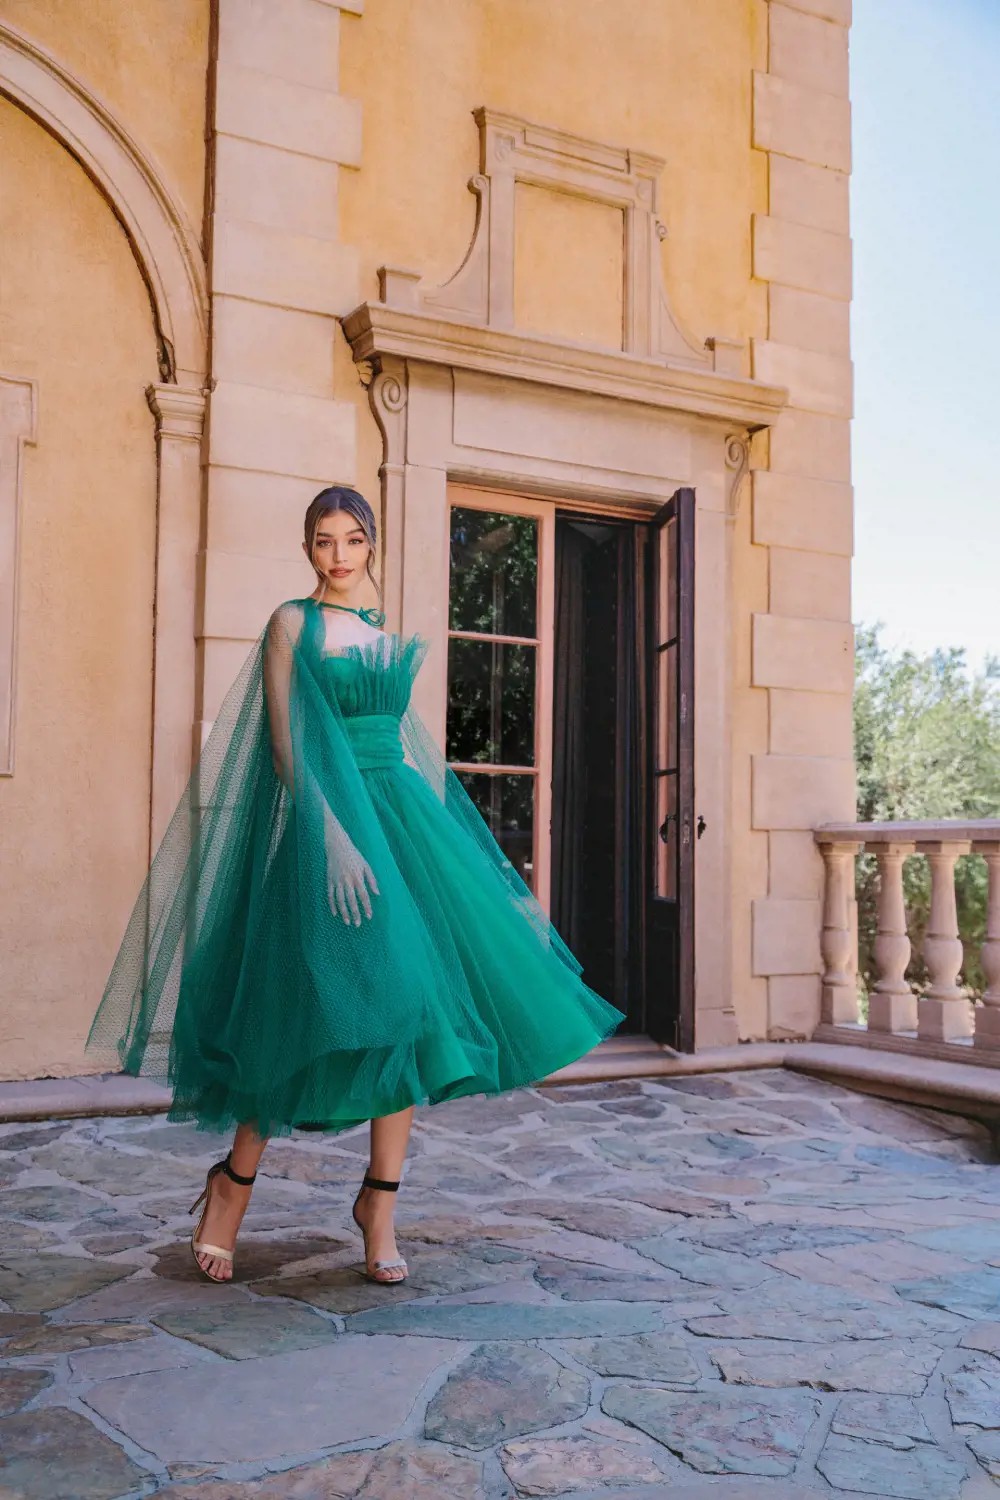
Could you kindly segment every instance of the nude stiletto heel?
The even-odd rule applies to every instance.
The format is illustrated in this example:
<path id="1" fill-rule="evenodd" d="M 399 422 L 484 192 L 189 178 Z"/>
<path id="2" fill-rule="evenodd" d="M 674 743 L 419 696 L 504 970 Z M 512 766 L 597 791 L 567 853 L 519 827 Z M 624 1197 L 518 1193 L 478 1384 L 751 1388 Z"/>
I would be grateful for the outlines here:
<path id="1" fill-rule="evenodd" d="M 372 1263 L 368 1259 L 367 1234 L 363 1225 L 358 1218 L 357 1209 L 363 1191 L 366 1187 L 381 1191 L 397 1192 L 401 1183 L 376 1179 L 366 1172 L 352 1209 L 352 1216 L 364 1239 L 366 1264 L 364 1273 L 367 1279 L 375 1284 L 389 1286 L 402 1284 L 407 1278 L 408 1273 L 407 1262 L 401 1257 L 390 1260 L 377 1260 Z M 375 1272 L 401 1270 L 404 1275 L 385 1280 Z"/>
<path id="2" fill-rule="evenodd" d="M 250 1176 L 244 1176 L 235 1172 L 231 1165 L 231 1153 L 224 1159 L 214 1164 L 208 1171 L 204 1188 L 189 1211 L 193 1215 L 203 1202 L 204 1208 L 197 1225 L 191 1236 L 191 1251 L 198 1269 L 205 1278 L 213 1282 L 221 1282 L 231 1278 L 214 1276 L 201 1265 L 197 1258 L 199 1254 L 206 1254 L 233 1264 L 233 1251 L 204 1242 L 198 1238 L 211 1201 L 211 1192 L 218 1174 L 223 1172 L 234 1182 L 242 1186 L 252 1186 L 256 1178 L 256 1172 Z"/>

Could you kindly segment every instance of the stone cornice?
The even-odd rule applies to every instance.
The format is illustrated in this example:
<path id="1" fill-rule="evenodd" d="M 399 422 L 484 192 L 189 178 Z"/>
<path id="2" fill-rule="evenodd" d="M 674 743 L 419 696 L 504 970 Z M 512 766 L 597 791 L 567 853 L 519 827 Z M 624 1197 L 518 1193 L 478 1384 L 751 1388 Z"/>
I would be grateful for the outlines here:
<path id="1" fill-rule="evenodd" d="M 372 301 L 361 305 L 344 319 L 343 326 L 356 362 L 375 361 L 388 355 L 630 401 L 756 429 L 773 424 L 788 399 L 785 388 L 711 370 L 678 367 L 629 354 L 569 344 L 542 336 L 478 326 Z"/>

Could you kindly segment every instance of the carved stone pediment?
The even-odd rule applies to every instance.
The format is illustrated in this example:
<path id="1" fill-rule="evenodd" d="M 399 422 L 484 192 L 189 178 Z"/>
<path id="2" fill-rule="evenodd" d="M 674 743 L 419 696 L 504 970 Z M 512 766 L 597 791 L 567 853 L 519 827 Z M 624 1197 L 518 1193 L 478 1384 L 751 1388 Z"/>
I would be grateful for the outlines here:
<path id="1" fill-rule="evenodd" d="M 380 268 L 380 299 L 386 306 L 448 317 L 469 324 L 496 330 L 515 330 L 515 193 L 519 183 L 548 189 L 619 210 L 623 226 L 624 299 L 620 351 L 677 366 L 739 374 L 742 346 L 722 339 L 695 340 L 681 326 L 668 303 L 662 283 L 660 245 L 667 231 L 659 215 L 659 180 L 664 160 L 629 148 L 614 147 L 483 107 L 473 112 L 479 131 L 479 170 L 467 184 L 478 201 L 473 238 L 461 266 L 444 285 L 427 287 L 416 272 L 387 267 Z"/>
<path id="2" fill-rule="evenodd" d="M 662 160 L 646 153 L 604 144 L 491 109 L 473 111 L 479 132 L 479 170 L 468 182 L 477 202 L 476 223 L 467 253 L 455 273 L 442 285 L 427 284 L 417 271 L 384 266 L 379 269 L 379 300 L 360 305 L 342 323 L 365 386 L 390 360 L 415 361 L 631 401 L 718 420 L 747 432 L 772 424 L 787 398 L 786 390 L 747 377 L 742 343 L 712 336 L 700 342 L 685 331 L 668 304 L 662 281 L 660 243 L 665 233 L 659 203 Z M 618 341 L 576 339 L 519 325 L 515 295 L 517 283 L 517 190 L 524 185 L 613 210 L 620 219 L 621 321 Z M 606 316 L 594 326 L 611 327 Z"/>

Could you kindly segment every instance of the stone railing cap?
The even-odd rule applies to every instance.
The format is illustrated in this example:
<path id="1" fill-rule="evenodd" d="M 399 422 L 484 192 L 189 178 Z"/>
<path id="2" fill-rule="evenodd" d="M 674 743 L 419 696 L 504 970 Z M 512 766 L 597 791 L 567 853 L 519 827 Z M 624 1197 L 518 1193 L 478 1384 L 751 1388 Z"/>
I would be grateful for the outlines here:
<path id="1" fill-rule="evenodd" d="M 974 844 L 1000 842 L 1000 819 L 981 819 L 977 820 L 931 820 L 880 822 L 834 823 L 819 826 L 814 831 L 814 838 L 819 843 L 863 842 L 868 845 L 888 843 L 957 842 L 970 841 Z"/>

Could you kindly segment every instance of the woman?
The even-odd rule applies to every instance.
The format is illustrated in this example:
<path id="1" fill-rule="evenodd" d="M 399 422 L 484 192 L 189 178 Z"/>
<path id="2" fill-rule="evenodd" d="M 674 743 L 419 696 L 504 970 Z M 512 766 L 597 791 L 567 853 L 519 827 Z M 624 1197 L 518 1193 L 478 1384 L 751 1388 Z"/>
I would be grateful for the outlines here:
<path id="1" fill-rule="evenodd" d="M 407 1275 L 394 1238 L 393 1211 L 415 1104 L 512 1090 L 571 1062 L 620 1025 L 621 1013 L 582 983 L 580 967 L 498 845 L 408 702 L 427 644 L 421 639 L 384 633 L 382 612 L 361 603 L 375 581 L 376 525 L 370 505 L 355 490 L 334 486 L 320 493 L 306 510 L 304 550 L 318 577 L 313 595 L 284 603 L 274 612 L 220 712 L 141 891 L 88 1038 L 88 1046 L 115 1045 L 125 1072 L 161 1077 L 173 1087 L 169 1118 L 235 1133 L 231 1151 L 208 1174 L 191 1246 L 200 1270 L 213 1281 L 231 1279 L 234 1244 L 267 1139 L 298 1128 L 334 1132 L 371 1120 L 370 1162 L 352 1212 L 364 1236 L 366 1275 L 393 1284 Z"/>

